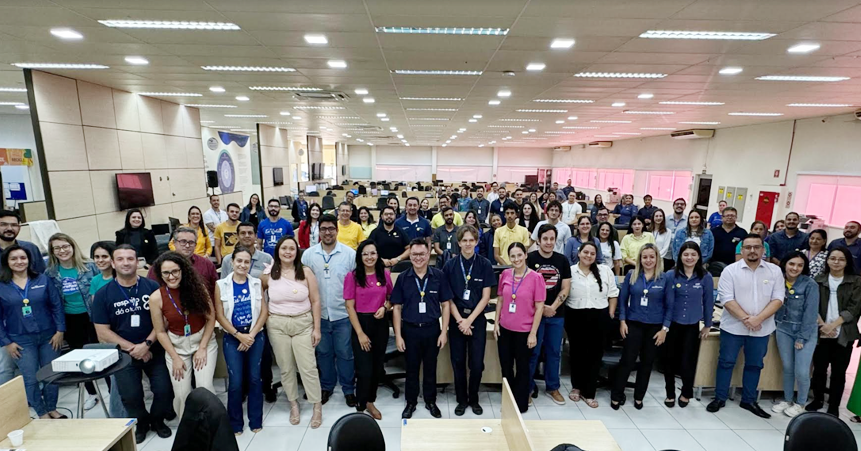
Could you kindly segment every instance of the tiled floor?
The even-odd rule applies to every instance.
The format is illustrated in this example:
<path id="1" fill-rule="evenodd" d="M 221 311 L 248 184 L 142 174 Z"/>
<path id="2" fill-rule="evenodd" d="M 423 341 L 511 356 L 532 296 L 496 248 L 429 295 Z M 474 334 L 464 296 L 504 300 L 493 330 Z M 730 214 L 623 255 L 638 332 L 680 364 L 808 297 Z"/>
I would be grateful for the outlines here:
<path id="1" fill-rule="evenodd" d="M 609 392 L 600 389 L 598 399 L 601 407 L 593 410 L 583 403 L 568 402 L 563 406 L 556 405 L 542 392 L 524 416 L 525 419 L 586 419 L 603 421 L 624 451 L 658 451 L 668 449 L 687 451 L 779 451 L 783 449 L 783 433 L 790 419 L 782 415 L 774 415 L 770 420 L 763 420 L 738 407 L 737 399 L 715 415 L 706 411 L 705 406 L 710 399 L 705 396 L 701 402 L 693 400 L 687 408 L 666 408 L 662 403 L 664 394 L 662 374 L 655 372 L 652 377 L 644 408 L 638 411 L 630 403 L 617 412 L 609 407 Z M 250 451 L 325 451 L 329 430 L 336 419 L 354 410 L 345 405 L 343 395 L 338 391 L 324 407 L 324 422 L 321 428 L 315 430 L 308 427 L 311 414 L 311 406 L 302 402 L 302 419 L 299 426 L 289 425 L 289 404 L 281 391 L 276 404 L 264 404 L 264 429 L 255 435 L 248 430 L 237 439 L 241 450 Z M 403 397 L 394 400 L 389 389 L 380 388 L 377 405 L 384 416 L 379 423 L 384 434 L 388 451 L 400 451 L 400 414 L 404 405 Z M 498 388 L 484 385 L 480 403 L 485 407 L 484 418 L 498 417 L 501 395 Z M 456 418 L 453 412 L 455 405 L 453 387 L 449 386 L 437 399 L 444 418 Z M 146 441 L 139 446 L 139 450 L 150 451 L 169 450 L 173 439 L 160 439 L 151 432 Z M 61 391 L 60 406 L 74 410 L 77 393 L 64 387 Z M 761 399 L 761 405 L 768 411 L 774 402 L 780 402 L 781 393 L 769 393 Z M 856 351 L 847 380 L 847 400 L 857 366 L 858 355 Z M 847 422 L 855 433 L 856 438 L 861 444 L 861 425 Z M 414 418 L 432 418 L 422 406 L 421 402 Z M 223 381 L 218 380 L 215 385 L 220 397 L 226 402 Z M 95 418 L 103 416 L 101 407 L 89 411 L 87 417 Z M 569 389 L 569 382 L 563 378 L 563 387 L 565 394 Z M 850 414 L 842 408 L 842 418 L 847 421 Z M 463 418 L 477 418 L 469 410 Z M 178 419 L 168 424 L 175 430 Z"/>

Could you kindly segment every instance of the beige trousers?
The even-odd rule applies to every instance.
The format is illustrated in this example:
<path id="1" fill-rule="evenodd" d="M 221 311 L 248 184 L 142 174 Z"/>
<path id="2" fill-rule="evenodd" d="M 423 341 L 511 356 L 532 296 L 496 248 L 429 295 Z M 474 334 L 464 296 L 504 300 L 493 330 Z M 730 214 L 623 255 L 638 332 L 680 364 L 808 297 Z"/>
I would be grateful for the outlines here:
<path id="1" fill-rule="evenodd" d="M 193 355 L 199 349 L 204 329 L 201 330 L 187 337 L 178 335 L 168 332 L 168 336 L 176 351 L 185 365 L 185 369 L 182 380 L 177 381 L 173 374 L 173 360 L 170 354 L 165 351 L 165 357 L 174 393 L 173 406 L 178 416 L 182 418 L 186 398 L 192 390 L 192 371 L 193 371 L 197 387 L 205 388 L 214 393 L 213 380 L 218 354 L 218 346 L 213 332 L 207 346 L 207 363 L 201 370 L 194 369 Z"/>
<path id="2" fill-rule="evenodd" d="M 296 373 L 298 367 L 309 403 L 314 404 L 321 402 L 321 387 L 316 362 L 315 351 L 312 345 L 313 318 L 310 311 L 296 316 L 286 316 L 270 314 L 267 323 L 267 332 L 281 375 L 282 386 L 289 401 L 296 401 L 299 397 Z"/>

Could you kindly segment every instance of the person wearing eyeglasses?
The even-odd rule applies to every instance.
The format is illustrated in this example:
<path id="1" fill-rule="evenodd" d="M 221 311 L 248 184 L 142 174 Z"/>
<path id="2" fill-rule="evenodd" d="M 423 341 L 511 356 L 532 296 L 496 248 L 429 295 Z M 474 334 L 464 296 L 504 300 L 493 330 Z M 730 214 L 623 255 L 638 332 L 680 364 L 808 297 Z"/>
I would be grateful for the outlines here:
<path id="1" fill-rule="evenodd" d="M 157 340 L 165 351 L 165 360 L 172 377 L 171 382 L 174 392 L 173 409 L 182 418 L 186 398 L 192 392 L 192 372 L 197 387 L 202 387 L 214 393 L 213 378 L 217 361 L 218 347 L 213 335 L 215 320 L 215 313 L 210 294 L 203 281 L 197 274 L 188 259 L 175 252 L 167 252 L 158 257 L 153 265 L 160 288 L 150 295 L 149 303 L 150 313 Z"/>
<path id="2" fill-rule="evenodd" d="M 210 294 L 210 296 L 214 296 L 215 284 L 219 277 L 215 267 L 211 260 L 205 256 L 201 256 L 195 253 L 197 233 L 195 229 L 185 226 L 180 226 L 174 232 L 173 242 L 177 253 L 188 259 L 191 263 L 193 268 L 202 279 Z M 151 267 L 146 277 L 157 282 L 158 280 L 155 270 Z M 225 260 L 224 264 L 233 264 Z"/>
<path id="3" fill-rule="evenodd" d="M 197 230 L 197 238 L 194 253 L 197 255 L 207 257 L 212 254 L 212 242 L 211 242 L 203 221 L 200 209 L 196 206 L 191 206 L 188 211 L 188 223 L 182 225 L 185 227 L 189 227 L 193 230 Z M 170 250 L 175 251 L 177 250 L 175 240 L 171 239 L 168 244 Z"/>

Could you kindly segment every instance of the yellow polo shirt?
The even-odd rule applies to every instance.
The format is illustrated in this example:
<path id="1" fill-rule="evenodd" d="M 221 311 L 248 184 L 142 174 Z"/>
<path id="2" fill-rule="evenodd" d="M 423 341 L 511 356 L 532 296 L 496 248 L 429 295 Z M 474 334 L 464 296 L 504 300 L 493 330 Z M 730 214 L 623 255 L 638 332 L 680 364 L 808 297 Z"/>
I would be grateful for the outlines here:
<path id="1" fill-rule="evenodd" d="M 500 263 L 507 265 L 511 264 L 508 254 L 508 249 L 511 244 L 515 242 L 520 242 L 528 249 L 530 243 L 530 239 L 528 229 L 517 224 L 513 229 L 505 225 L 501 227 L 495 229 L 493 247 L 500 249 Z"/>
<path id="2" fill-rule="evenodd" d="M 432 230 L 436 230 L 439 227 L 445 224 L 445 221 L 441 213 L 436 213 L 433 217 L 431 221 L 431 226 Z M 454 212 L 454 224 L 457 226 L 463 225 L 463 218 L 458 212 Z"/>
<path id="3" fill-rule="evenodd" d="M 364 232 L 361 226 L 357 223 L 351 221 L 349 226 L 345 226 L 339 222 L 338 225 L 338 241 L 354 250 L 358 248 L 359 243 L 363 242 Z"/>

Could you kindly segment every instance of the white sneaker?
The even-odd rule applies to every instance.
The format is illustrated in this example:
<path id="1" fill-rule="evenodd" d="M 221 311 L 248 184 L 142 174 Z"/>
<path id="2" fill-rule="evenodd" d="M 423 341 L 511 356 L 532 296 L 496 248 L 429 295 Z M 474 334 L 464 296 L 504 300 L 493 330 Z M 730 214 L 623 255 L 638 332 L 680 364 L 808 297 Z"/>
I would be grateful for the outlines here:
<path id="1" fill-rule="evenodd" d="M 773 406 L 771 410 L 775 413 L 782 413 L 786 411 L 786 410 L 794 405 L 793 403 L 785 401 Z"/>
<path id="2" fill-rule="evenodd" d="M 98 401 L 98 400 L 97 396 L 93 395 L 89 395 L 87 399 L 85 400 L 84 405 L 84 411 L 88 411 L 92 409 L 97 405 Z"/>
<path id="3" fill-rule="evenodd" d="M 804 407 L 798 404 L 794 404 L 790 407 L 786 408 L 783 412 L 787 417 L 793 418 L 798 415 L 804 412 L 805 411 Z"/>

